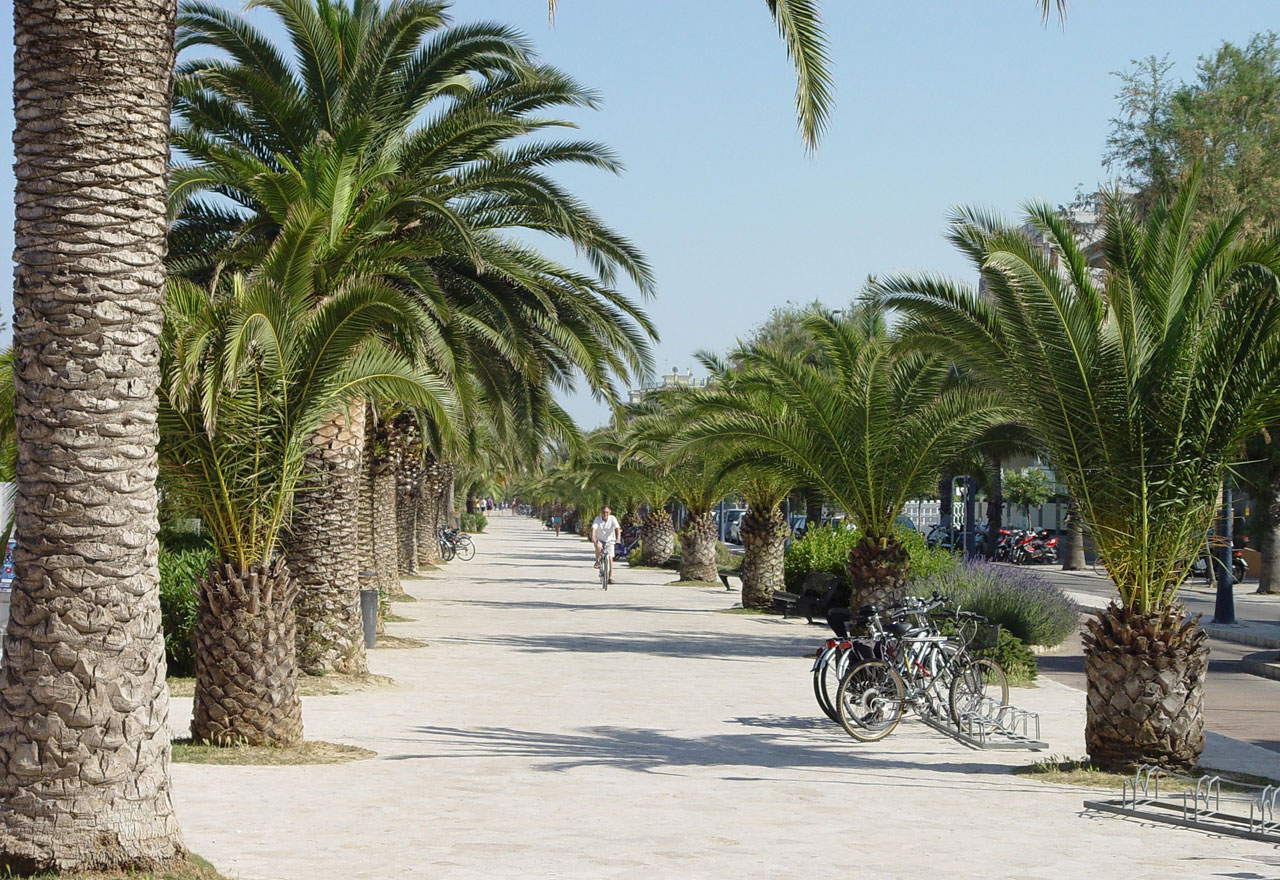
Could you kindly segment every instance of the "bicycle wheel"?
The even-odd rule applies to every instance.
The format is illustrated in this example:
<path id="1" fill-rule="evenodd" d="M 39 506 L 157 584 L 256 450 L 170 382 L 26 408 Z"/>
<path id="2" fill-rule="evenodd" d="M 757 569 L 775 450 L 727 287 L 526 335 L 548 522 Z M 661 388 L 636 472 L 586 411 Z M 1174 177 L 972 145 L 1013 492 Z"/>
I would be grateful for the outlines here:
<path id="1" fill-rule="evenodd" d="M 832 689 L 838 688 L 837 667 L 837 654 L 835 648 L 825 650 L 824 655 L 815 664 L 813 672 L 813 686 L 815 698 L 825 715 L 836 723 L 840 723 L 839 715 L 831 698 Z"/>
<path id="2" fill-rule="evenodd" d="M 901 679 L 889 665 L 880 660 L 867 660 L 854 665 L 844 677 L 837 692 L 836 704 L 842 726 L 853 738 L 866 742 L 878 741 L 891 733 L 901 719 L 905 694 Z"/>
<path id="3" fill-rule="evenodd" d="M 468 561 L 474 557 L 475 551 L 474 545 L 470 538 L 464 536 L 459 538 L 456 544 L 456 556 L 463 561 Z"/>
<path id="4" fill-rule="evenodd" d="M 958 725 L 966 715 L 986 709 L 1008 705 L 1008 684 L 1004 671 L 994 661 L 984 658 L 971 661 L 956 672 L 950 688 L 949 702 L 952 721 Z"/>
<path id="5" fill-rule="evenodd" d="M 447 541 L 442 540 L 439 544 L 441 556 L 443 561 L 447 562 L 452 560 L 455 554 L 455 549 L 453 544 Z"/>
<path id="6" fill-rule="evenodd" d="M 612 561 L 610 554 L 606 552 L 602 552 L 600 557 L 599 570 L 602 585 L 603 589 L 607 591 L 609 581 L 611 573 Z"/>

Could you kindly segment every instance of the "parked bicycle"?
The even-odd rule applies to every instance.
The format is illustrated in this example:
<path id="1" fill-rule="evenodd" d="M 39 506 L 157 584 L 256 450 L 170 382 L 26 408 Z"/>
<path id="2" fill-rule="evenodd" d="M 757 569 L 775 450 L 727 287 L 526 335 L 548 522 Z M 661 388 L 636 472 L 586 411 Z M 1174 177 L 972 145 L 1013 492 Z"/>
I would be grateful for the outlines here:
<path id="1" fill-rule="evenodd" d="M 970 716 L 992 705 L 1007 706 L 1008 686 L 1004 671 L 992 660 L 972 655 L 971 651 L 995 646 L 1000 628 L 975 615 L 957 610 L 942 596 L 927 600 L 913 599 L 887 613 L 877 606 L 864 606 L 859 621 L 871 635 L 849 641 L 847 671 L 837 671 L 839 686 L 832 702 L 841 725 L 853 738 L 866 742 L 881 740 L 895 729 L 906 709 L 913 708 L 918 714 L 959 726 Z M 819 691 L 830 686 L 829 679 L 818 682 Z"/>
<path id="2" fill-rule="evenodd" d="M 440 553 L 444 561 L 450 561 L 455 557 L 467 562 L 474 557 L 475 550 L 474 543 L 470 536 L 455 529 L 441 528 L 438 532 L 438 537 Z"/>

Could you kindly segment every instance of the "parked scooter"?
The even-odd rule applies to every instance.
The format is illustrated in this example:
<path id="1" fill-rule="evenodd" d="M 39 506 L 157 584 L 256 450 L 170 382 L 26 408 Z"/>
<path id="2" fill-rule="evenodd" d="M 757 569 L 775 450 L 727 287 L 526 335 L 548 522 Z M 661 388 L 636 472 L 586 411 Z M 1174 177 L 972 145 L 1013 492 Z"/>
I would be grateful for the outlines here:
<path id="1" fill-rule="evenodd" d="M 1046 528 L 1033 532 L 1026 532 L 1016 539 L 1011 550 L 1010 560 L 1015 564 L 1056 564 L 1058 560 L 1058 547 L 1059 539 L 1051 534 Z"/>
<path id="2" fill-rule="evenodd" d="M 1200 578 L 1206 581 L 1213 581 L 1220 565 L 1216 553 L 1211 556 L 1209 547 L 1206 545 L 1201 548 L 1199 555 L 1192 561 L 1189 572 L 1190 576 Z M 1233 548 L 1231 553 L 1233 579 L 1235 583 L 1243 582 L 1248 573 L 1248 564 L 1244 557 L 1242 549 Z"/>

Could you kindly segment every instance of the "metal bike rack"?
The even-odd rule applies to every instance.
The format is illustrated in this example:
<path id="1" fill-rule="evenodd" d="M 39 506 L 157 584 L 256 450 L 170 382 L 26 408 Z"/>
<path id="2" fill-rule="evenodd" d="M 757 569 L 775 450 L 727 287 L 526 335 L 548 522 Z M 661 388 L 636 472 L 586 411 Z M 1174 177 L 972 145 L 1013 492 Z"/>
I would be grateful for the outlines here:
<path id="1" fill-rule="evenodd" d="M 973 711 L 962 713 L 958 719 L 944 718 L 930 712 L 919 712 L 920 719 L 930 727 L 976 749 L 1018 749 L 1041 750 L 1048 748 L 1048 744 L 1042 740 L 1039 714 L 984 698 Z"/>
<path id="2" fill-rule="evenodd" d="M 1222 777 L 1211 774 L 1195 777 L 1173 773 L 1152 765 L 1141 765 L 1132 780 L 1123 780 L 1121 798 L 1084 801 L 1085 808 L 1183 827 L 1193 828 L 1271 843 L 1280 843 L 1280 821 L 1277 817 L 1277 808 L 1280 803 L 1280 785 L 1257 786 L 1226 780 L 1242 791 L 1222 793 Z M 1182 790 L 1170 791 L 1167 780 L 1182 780 Z M 1166 780 L 1165 790 L 1161 791 L 1161 779 Z"/>

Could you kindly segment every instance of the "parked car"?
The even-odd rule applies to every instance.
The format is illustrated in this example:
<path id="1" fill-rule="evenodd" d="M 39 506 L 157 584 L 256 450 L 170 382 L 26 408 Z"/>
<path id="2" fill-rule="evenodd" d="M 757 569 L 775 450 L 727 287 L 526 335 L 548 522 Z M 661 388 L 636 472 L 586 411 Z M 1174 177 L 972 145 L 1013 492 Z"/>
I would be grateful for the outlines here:
<path id="1" fill-rule="evenodd" d="M 792 535 L 796 538 L 803 537 L 807 523 L 807 517 L 804 513 L 791 514 L 789 525 Z"/>
<path id="2" fill-rule="evenodd" d="M 918 531 L 916 525 L 912 519 L 905 515 L 898 515 L 894 521 L 894 525 L 913 531 Z"/>
<path id="3" fill-rule="evenodd" d="M 729 543 L 738 544 L 742 544 L 740 531 L 742 519 L 748 511 L 746 508 L 733 508 L 725 511 L 725 520 L 726 524 L 725 533 L 725 540 Z"/>

